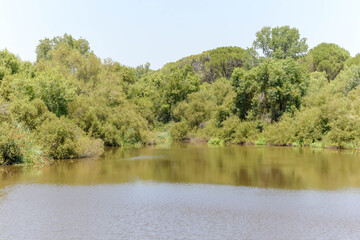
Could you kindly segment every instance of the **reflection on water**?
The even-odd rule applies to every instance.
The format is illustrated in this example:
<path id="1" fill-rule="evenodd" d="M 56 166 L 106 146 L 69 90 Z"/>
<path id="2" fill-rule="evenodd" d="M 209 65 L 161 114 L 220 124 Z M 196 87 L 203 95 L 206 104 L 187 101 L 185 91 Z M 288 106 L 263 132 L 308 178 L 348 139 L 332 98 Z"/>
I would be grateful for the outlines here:
<path id="1" fill-rule="evenodd" d="M 216 147 L 183 144 L 170 147 L 150 147 L 128 150 L 108 149 L 103 156 L 97 159 L 90 159 L 58 161 L 52 165 L 39 168 L 31 166 L 9 166 L 0 168 L 0 239 L 307 239 L 360 239 L 360 188 L 360 152 L 299 148 L 240 146 Z"/>
<path id="2" fill-rule="evenodd" d="M 161 182 L 214 184 L 291 189 L 334 189 L 354 187 L 360 187 L 360 152 L 315 149 L 309 148 L 263 147 L 249 146 L 209 147 L 205 145 L 193 145 L 185 144 L 164 148 L 151 147 L 130 150 L 110 149 L 99 159 L 91 159 L 64 161 L 59 161 L 52 165 L 37 169 L 31 167 L 13 167 L 1 168 L 0 172 L 1 186 L 17 183 L 41 183 L 60 184 L 83 185 L 132 182 L 137 180 Z"/>

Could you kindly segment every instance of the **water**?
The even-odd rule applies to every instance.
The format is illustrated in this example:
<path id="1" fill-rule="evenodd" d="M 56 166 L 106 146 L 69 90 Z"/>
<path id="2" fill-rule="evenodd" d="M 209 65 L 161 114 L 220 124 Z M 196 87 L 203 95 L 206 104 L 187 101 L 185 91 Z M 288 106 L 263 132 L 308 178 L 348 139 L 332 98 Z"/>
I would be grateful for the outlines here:
<path id="1" fill-rule="evenodd" d="M 122 151 L 117 149 L 108 149 L 101 158 L 81 160 L 59 161 L 52 165 L 41 168 L 27 167 L 0 167 L 0 239 L 360 239 L 360 152 L 313 149 L 308 148 L 264 147 L 247 146 L 215 147 L 200 145 L 183 144 L 182 145 L 147 147 L 140 149 Z"/>

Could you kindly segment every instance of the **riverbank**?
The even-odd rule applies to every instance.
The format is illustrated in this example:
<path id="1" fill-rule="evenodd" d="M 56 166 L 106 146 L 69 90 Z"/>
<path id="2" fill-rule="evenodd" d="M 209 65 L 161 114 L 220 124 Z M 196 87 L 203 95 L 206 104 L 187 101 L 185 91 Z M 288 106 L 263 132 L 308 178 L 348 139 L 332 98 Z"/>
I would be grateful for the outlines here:
<path id="1" fill-rule="evenodd" d="M 317 148 L 321 149 L 354 150 L 360 150 L 360 148 L 358 147 L 350 147 L 352 146 L 345 147 L 341 147 L 333 145 L 325 145 L 321 143 L 315 143 L 307 145 L 303 145 L 295 143 L 293 144 L 267 144 L 265 139 L 260 139 L 256 141 L 242 142 L 227 142 L 224 140 L 217 138 L 209 138 L 211 139 L 194 137 L 192 138 L 187 138 L 177 142 L 192 143 L 206 143 L 211 146 L 221 146 L 232 145 L 253 146 L 257 146 L 278 147 L 298 147 Z"/>
<path id="2" fill-rule="evenodd" d="M 211 139 L 196 137 L 190 137 L 179 141 L 173 140 L 169 132 L 162 131 L 155 133 L 156 139 L 144 145 L 142 144 L 130 144 L 120 147 L 104 147 L 100 141 L 96 147 L 92 145 L 86 145 L 81 147 L 83 154 L 78 157 L 74 157 L 71 159 L 89 158 L 93 159 L 101 156 L 105 149 L 114 149 L 112 150 L 121 149 L 137 149 L 146 148 L 146 146 L 170 146 L 173 144 L 181 143 L 192 144 L 205 144 L 209 146 L 215 146 L 224 147 L 233 145 L 250 146 L 282 147 L 300 147 L 324 149 L 353 150 L 360 150 L 356 147 L 347 147 L 349 148 L 333 146 L 328 146 L 318 143 L 309 145 L 291 144 L 280 145 L 272 144 L 267 144 L 263 138 L 256 141 L 240 142 L 231 142 L 223 140 L 219 138 L 209 138 Z M 18 159 L 24 158 L 23 162 L 20 161 L 16 162 L 8 162 L 4 161 L 0 162 L 0 165 L 34 165 L 36 166 L 50 164 L 56 161 L 62 161 L 62 159 L 51 158 L 46 156 L 42 150 L 37 146 L 28 145 L 25 141 L 29 141 L 29 136 L 25 134 L 17 138 L 17 142 L 10 142 L 8 147 L 2 149 L 9 151 L 8 155 L 13 154 L 13 158 Z"/>

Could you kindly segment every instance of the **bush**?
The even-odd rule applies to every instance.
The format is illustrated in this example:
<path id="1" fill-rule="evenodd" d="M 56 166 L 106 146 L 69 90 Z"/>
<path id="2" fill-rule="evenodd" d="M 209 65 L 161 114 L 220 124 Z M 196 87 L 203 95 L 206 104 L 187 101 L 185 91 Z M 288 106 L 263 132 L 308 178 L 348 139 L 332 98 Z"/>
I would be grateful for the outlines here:
<path id="1" fill-rule="evenodd" d="M 48 158 L 46 158 L 40 146 L 37 145 L 33 139 L 34 139 L 30 132 L 26 130 L 20 125 L 14 126 L 8 123 L 4 122 L 0 126 L 0 164 L 13 164 L 30 163 L 41 164 L 52 161 Z"/>
<path id="2" fill-rule="evenodd" d="M 335 120 L 330 123 L 330 130 L 325 138 L 326 143 L 341 148 L 353 148 L 359 146 L 360 132 L 360 121 L 358 116 L 348 114 L 346 115 L 341 115 Z"/>
<path id="3" fill-rule="evenodd" d="M 5 98 L 10 98 L 15 96 L 20 99 L 27 97 L 31 100 L 39 98 L 44 102 L 48 109 L 50 111 L 54 113 L 58 116 L 67 115 L 68 113 L 68 108 L 67 104 L 73 100 L 74 94 L 74 88 L 70 80 L 66 78 L 55 69 L 39 73 L 35 78 L 26 78 L 20 75 L 8 77 L 4 79 L 4 84 L 1 85 L 0 94 Z"/>
<path id="4" fill-rule="evenodd" d="M 257 139 L 254 143 L 256 145 L 265 145 L 266 143 L 266 139 L 262 137 L 262 138 Z"/>
<path id="5" fill-rule="evenodd" d="M 99 141 L 87 137 L 83 131 L 68 119 L 63 117 L 57 119 L 49 121 L 50 120 L 45 121 L 39 128 L 37 137 L 39 141 L 44 147 L 45 152 L 51 157 L 57 159 L 78 158 L 87 156 L 88 158 L 92 154 L 97 154 L 102 152 L 102 144 L 99 144 Z M 93 149 L 90 152 L 89 149 Z"/>
<path id="6" fill-rule="evenodd" d="M 258 129 L 256 128 L 256 124 L 253 122 L 246 121 L 242 121 L 239 125 L 236 130 L 235 135 L 233 142 L 239 143 L 252 142 L 253 142 L 256 137 L 256 136 L 258 133 Z"/>
<path id="7" fill-rule="evenodd" d="M 241 123 L 241 121 L 238 117 L 234 116 L 232 116 L 228 118 L 222 123 L 223 126 L 220 131 L 221 131 L 221 138 L 225 140 L 226 142 L 230 142 L 233 140 L 234 140 L 236 134 L 236 130 Z"/>
<path id="8" fill-rule="evenodd" d="M 263 136 L 266 140 L 266 143 L 273 145 L 291 145 L 294 141 L 295 143 L 295 131 L 294 127 L 293 120 L 289 115 L 290 114 L 285 114 L 281 119 L 280 121 L 273 124 L 267 126 L 262 134 L 262 138 Z"/>
<path id="9" fill-rule="evenodd" d="M 150 141 L 152 137 L 148 127 L 148 122 L 138 112 L 135 105 L 130 103 L 125 100 L 116 107 L 112 106 L 103 105 L 105 100 L 102 98 L 92 98 L 84 96 L 76 98 L 69 106 L 69 115 L 80 128 L 93 137 L 100 138 L 104 141 L 105 146 L 110 146 L 114 147 L 127 145 L 130 144 L 144 144 Z"/>
<path id="10" fill-rule="evenodd" d="M 77 157 L 82 158 L 98 156 L 100 156 L 104 151 L 103 145 L 103 141 L 100 139 L 95 139 L 95 140 L 86 136 L 83 136 L 78 139 Z"/>
<path id="11" fill-rule="evenodd" d="M 46 106 L 43 101 L 39 99 L 34 99 L 32 102 L 25 98 L 26 99 L 14 99 L 11 103 L 9 107 L 9 114 L 12 122 L 17 122 L 21 124 L 28 129 L 32 130 L 36 128 L 43 122 L 47 119 L 54 119 L 55 115 L 48 111 Z"/>
<path id="12" fill-rule="evenodd" d="M 178 140 L 184 140 L 187 135 L 190 129 L 187 123 L 183 121 L 184 122 L 178 122 L 173 125 L 170 132 L 173 139 Z"/>
<path id="13" fill-rule="evenodd" d="M 225 141 L 218 138 L 211 138 L 208 142 L 209 145 L 224 145 L 225 142 L 223 142 Z"/>
<path id="14" fill-rule="evenodd" d="M 196 136 L 200 138 L 207 139 L 209 139 L 216 136 L 220 136 L 220 129 L 218 128 L 218 124 L 216 120 L 214 119 L 210 119 L 210 120 L 204 123 L 202 127 L 198 128 L 197 131 Z"/>
<path id="15" fill-rule="evenodd" d="M 246 121 L 242 121 L 236 116 L 232 116 L 228 118 L 222 123 L 223 127 L 219 129 L 221 137 L 226 141 L 236 143 L 244 143 L 253 140 L 255 135 L 259 132 L 256 128 L 255 123 Z"/>
<path id="16" fill-rule="evenodd" d="M 310 145 L 317 141 L 321 141 L 325 130 L 326 125 L 325 121 L 322 117 L 322 112 L 318 107 L 313 107 L 300 112 L 296 116 L 294 121 L 295 131 L 295 140 L 298 145 Z"/>

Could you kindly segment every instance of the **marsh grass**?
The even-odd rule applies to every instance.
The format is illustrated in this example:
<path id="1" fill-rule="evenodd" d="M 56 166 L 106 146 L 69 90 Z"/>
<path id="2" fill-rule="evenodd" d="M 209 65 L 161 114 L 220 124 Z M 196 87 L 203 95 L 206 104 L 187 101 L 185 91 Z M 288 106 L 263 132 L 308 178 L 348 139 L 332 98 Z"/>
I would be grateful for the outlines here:
<path id="1" fill-rule="evenodd" d="M 19 124 L 13 125 L 6 123 L 2 123 L 0 131 L 0 162 L 2 165 L 15 164 L 30 164 L 41 165 L 46 164 L 52 162 L 52 159 L 47 157 L 44 153 L 41 146 L 37 145 L 30 131 L 29 131 Z"/>

